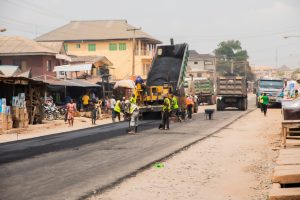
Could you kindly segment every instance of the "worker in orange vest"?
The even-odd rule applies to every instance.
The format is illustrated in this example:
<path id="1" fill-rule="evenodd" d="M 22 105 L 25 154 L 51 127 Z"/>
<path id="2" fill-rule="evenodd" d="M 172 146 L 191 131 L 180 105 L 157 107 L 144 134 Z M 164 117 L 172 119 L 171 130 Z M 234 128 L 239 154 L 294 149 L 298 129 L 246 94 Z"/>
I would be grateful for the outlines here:
<path id="1" fill-rule="evenodd" d="M 186 105 L 188 114 L 188 118 L 191 119 L 192 119 L 192 112 L 194 103 L 192 97 L 187 95 L 186 100 Z"/>

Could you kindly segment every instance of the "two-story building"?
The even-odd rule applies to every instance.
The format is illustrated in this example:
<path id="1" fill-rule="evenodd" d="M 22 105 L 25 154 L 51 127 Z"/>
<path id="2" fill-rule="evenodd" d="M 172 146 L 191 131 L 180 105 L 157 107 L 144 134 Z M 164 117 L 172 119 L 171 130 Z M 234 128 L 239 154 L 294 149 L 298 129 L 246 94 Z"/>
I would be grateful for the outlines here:
<path id="1" fill-rule="evenodd" d="M 26 71 L 30 70 L 32 77 L 41 76 L 46 75 L 55 76 L 55 72 L 53 72 L 54 66 L 63 64 L 68 62 L 68 57 L 64 54 L 64 50 L 63 46 L 61 42 L 54 42 L 51 46 L 43 45 L 37 42 L 23 37 L 17 36 L 0 36 L 0 65 L 19 66 L 21 71 Z"/>
<path id="2" fill-rule="evenodd" d="M 132 30 L 135 28 L 128 24 L 126 20 L 95 20 L 93 21 L 73 21 L 48 33 L 42 35 L 35 40 L 38 41 L 51 42 L 60 41 L 64 42 L 65 49 L 68 55 L 85 56 L 105 56 L 113 65 L 114 70 L 110 72 L 114 80 L 118 80 L 128 78 L 132 75 L 140 75 L 145 79 L 149 70 L 156 47 L 156 45 L 162 43 L 148 34 L 140 30 Z M 134 74 L 133 71 L 133 61 L 135 67 Z M 134 47 L 133 43 L 135 43 L 135 49 Z"/>
<path id="3" fill-rule="evenodd" d="M 189 57 L 187 71 L 187 76 L 191 75 L 194 77 L 205 77 L 212 80 L 214 79 L 215 65 L 215 56 L 208 54 L 200 54 L 196 51 L 194 50 L 190 50 L 189 53 Z"/>

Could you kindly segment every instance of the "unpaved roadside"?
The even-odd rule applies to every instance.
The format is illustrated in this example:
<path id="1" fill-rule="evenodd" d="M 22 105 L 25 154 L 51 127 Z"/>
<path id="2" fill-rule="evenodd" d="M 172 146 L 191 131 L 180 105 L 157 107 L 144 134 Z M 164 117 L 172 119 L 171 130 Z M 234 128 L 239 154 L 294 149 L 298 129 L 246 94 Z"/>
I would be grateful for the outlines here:
<path id="1" fill-rule="evenodd" d="M 90 198 L 90 200 L 117 200 L 128 199 L 132 200 L 149 199 L 185 199 L 216 200 L 242 200 L 266 199 L 268 190 L 271 185 L 270 179 L 273 167 L 273 160 L 277 153 L 276 149 L 279 144 L 279 139 L 281 115 L 279 109 L 269 109 L 267 117 L 264 117 L 260 111 L 256 110 L 245 116 L 213 136 L 206 139 L 175 155 L 164 162 L 165 167 L 159 169 L 154 167 L 146 170 L 135 177 L 126 180 L 119 185 L 99 195 Z"/>

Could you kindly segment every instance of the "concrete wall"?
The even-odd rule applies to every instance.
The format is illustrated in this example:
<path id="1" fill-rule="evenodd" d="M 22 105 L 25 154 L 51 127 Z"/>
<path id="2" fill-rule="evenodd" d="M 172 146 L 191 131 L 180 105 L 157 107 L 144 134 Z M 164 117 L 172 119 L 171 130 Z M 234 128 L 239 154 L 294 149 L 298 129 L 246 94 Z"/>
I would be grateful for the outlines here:
<path id="1" fill-rule="evenodd" d="M 81 42 L 65 42 L 67 45 L 67 54 L 72 55 L 82 56 L 93 55 L 104 56 L 113 63 L 112 67 L 116 69 L 111 70 L 111 74 L 113 75 L 113 79 L 117 80 L 129 78 L 132 74 L 132 59 L 133 49 L 132 40 L 114 40 L 112 41 L 99 41 L 89 42 L 85 41 Z M 141 75 L 145 78 L 143 71 L 144 65 L 151 62 L 153 56 L 151 48 L 150 49 L 145 47 L 145 42 L 140 40 L 136 40 L 136 45 L 135 68 L 135 75 Z M 109 43 L 113 43 L 117 44 L 117 50 L 113 51 L 109 50 Z M 96 44 L 96 51 L 88 51 L 88 44 Z M 119 43 L 126 43 L 126 50 L 119 50 Z M 80 45 L 80 48 L 77 46 Z"/>

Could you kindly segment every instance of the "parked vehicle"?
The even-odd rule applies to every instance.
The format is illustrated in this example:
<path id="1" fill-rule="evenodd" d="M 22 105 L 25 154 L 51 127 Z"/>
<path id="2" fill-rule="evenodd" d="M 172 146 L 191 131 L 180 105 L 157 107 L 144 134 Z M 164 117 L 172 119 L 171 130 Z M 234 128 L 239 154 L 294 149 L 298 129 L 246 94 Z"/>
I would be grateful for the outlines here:
<path id="1" fill-rule="evenodd" d="M 189 87 L 186 88 L 186 93 L 192 93 L 193 95 L 197 95 L 198 99 L 198 103 L 206 103 L 210 105 L 216 104 L 215 103 L 215 99 L 214 92 L 213 81 L 210 80 L 204 77 L 196 77 L 192 80 L 191 78 L 187 78 L 184 80 L 188 82 L 185 84 Z"/>
<path id="2" fill-rule="evenodd" d="M 269 98 L 269 104 L 273 105 L 278 104 L 276 105 L 281 105 L 281 101 L 282 101 L 284 95 L 283 92 L 284 84 L 284 80 L 275 78 L 264 78 L 257 80 L 257 87 L 255 92 L 256 94 L 256 105 L 259 109 L 260 105 L 260 102 L 259 104 L 258 98 L 262 93 L 266 93 Z"/>
<path id="3" fill-rule="evenodd" d="M 66 113 L 66 109 L 65 106 L 58 107 L 54 105 L 56 104 L 44 104 L 43 107 L 44 114 L 44 118 L 49 121 L 60 119 L 64 119 Z"/>
<path id="4" fill-rule="evenodd" d="M 219 77 L 217 80 L 217 111 L 221 111 L 228 107 L 233 107 L 237 108 L 241 110 L 247 110 L 247 103 L 248 105 L 247 98 L 247 90 L 245 77 L 239 76 L 222 76 L 224 77 Z"/>

